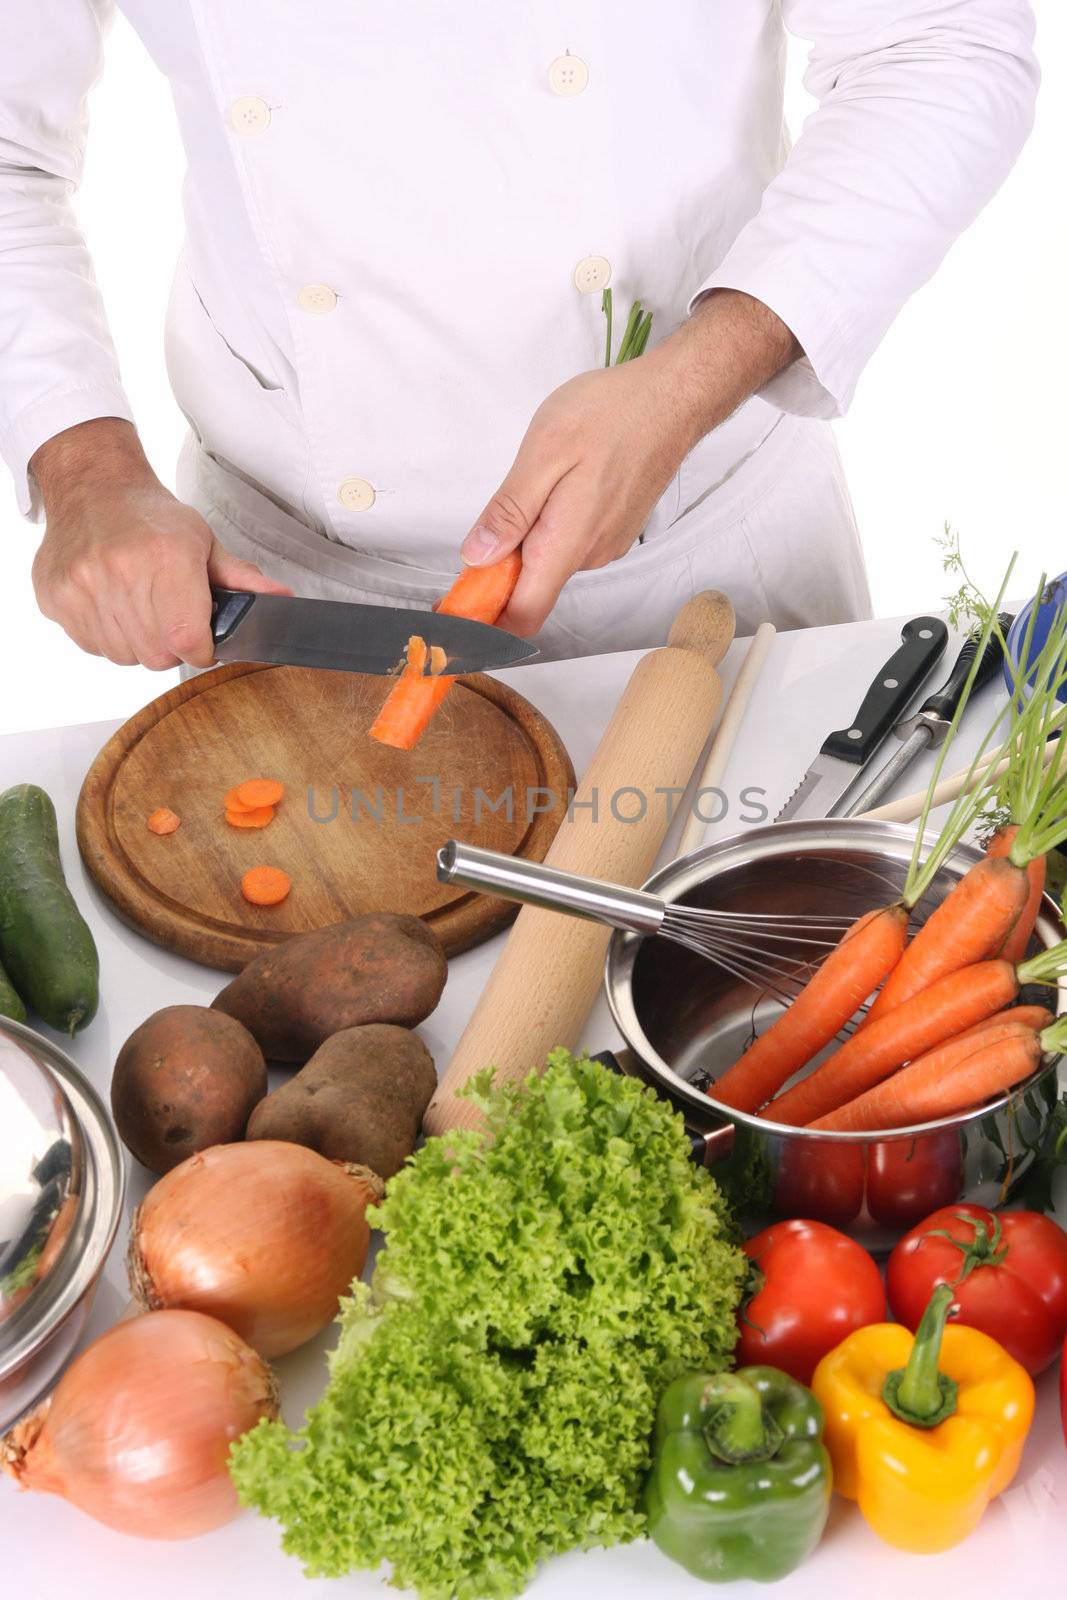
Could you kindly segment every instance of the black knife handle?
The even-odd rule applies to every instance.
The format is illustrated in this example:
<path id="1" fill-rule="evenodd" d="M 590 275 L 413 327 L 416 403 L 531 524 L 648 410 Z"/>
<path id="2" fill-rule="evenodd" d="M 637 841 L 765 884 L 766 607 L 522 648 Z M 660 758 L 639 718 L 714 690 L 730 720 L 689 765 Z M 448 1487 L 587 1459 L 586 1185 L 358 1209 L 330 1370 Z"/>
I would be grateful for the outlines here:
<path id="1" fill-rule="evenodd" d="M 943 686 L 926 700 L 920 708 L 919 715 L 929 715 L 941 721 L 950 722 L 955 715 L 966 681 L 979 648 L 981 628 L 979 628 L 961 648 L 951 673 Z M 1014 620 L 1013 616 L 1003 613 L 997 618 L 1001 633 L 994 632 L 990 634 L 972 686 L 972 693 L 980 689 L 996 675 L 1003 662 L 1003 640 Z"/>
<path id="2" fill-rule="evenodd" d="M 858 767 L 864 765 L 902 715 L 945 649 L 948 637 L 948 627 L 940 618 L 923 616 L 910 620 L 902 630 L 900 647 L 886 663 L 872 684 L 851 726 L 830 734 L 822 746 L 822 753 L 841 759 Z"/>
<path id="3" fill-rule="evenodd" d="M 215 645 L 224 643 L 233 633 L 254 602 L 256 596 L 248 592 L 231 590 L 210 586 L 212 604 L 211 627 Z"/>

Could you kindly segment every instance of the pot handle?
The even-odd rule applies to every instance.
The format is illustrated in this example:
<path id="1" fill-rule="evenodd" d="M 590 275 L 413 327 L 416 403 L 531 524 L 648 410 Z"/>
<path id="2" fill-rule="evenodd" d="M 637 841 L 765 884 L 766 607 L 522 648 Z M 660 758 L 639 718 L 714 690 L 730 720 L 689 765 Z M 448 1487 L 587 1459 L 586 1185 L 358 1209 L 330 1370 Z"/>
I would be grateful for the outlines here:
<path id="1" fill-rule="evenodd" d="M 697 1130 L 687 1119 L 685 1126 L 691 1149 L 691 1158 L 698 1166 L 709 1167 L 730 1155 L 734 1146 L 735 1126 L 731 1121 L 724 1119 L 719 1126 L 707 1131 Z M 592 1059 L 620 1075 L 631 1076 L 625 1070 L 617 1055 L 613 1051 L 605 1050 L 595 1054 Z"/>

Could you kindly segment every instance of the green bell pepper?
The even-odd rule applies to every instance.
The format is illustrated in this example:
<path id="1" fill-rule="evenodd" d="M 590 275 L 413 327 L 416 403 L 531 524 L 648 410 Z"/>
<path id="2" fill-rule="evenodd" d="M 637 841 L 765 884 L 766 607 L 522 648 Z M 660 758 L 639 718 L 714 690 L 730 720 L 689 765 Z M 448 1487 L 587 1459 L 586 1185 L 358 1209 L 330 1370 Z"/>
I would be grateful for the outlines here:
<path id="1" fill-rule="evenodd" d="M 808 1389 L 776 1368 L 755 1365 L 732 1373 L 683 1375 L 668 1386 L 659 1405 L 652 1466 L 644 1493 L 650 1536 L 662 1551 L 697 1577 L 716 1582 L 743 1578 L 773 1582 L 791 1572 L 818 1544 L 828 1515 L 832 1478 L 830 1458 L 822 1440 L 824 1420 L 821 1406 Z"/>

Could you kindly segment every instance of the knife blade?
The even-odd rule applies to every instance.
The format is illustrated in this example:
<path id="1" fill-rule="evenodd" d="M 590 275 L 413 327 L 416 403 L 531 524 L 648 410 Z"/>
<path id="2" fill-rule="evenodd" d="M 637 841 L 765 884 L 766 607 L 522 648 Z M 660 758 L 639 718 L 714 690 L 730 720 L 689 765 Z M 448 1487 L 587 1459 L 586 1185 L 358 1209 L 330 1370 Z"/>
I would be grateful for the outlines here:
<path id="1" fill-rule="evenodd" d="M 529 641 L 487 624 L 452 615 L 414 609 L 268 595 L 212 588 L 212 629 L 217 660 L 293 665 L 376 675 L 395 673 L 401 665 L 409 638 L 414 634 L 445 651 L 447 673 L 457 675 L 512 666 L 535 658 L 539 652 Z"/>
<path id="2" fill-rule="evenodd" d="M 901 644 L 874 679 L 851 726 L 828 735 L 802 780 L 774 820 L 778 821 L 829 816 L 854 783 L 858 775 L 906 709 L 946 647 L 949 629 L 942 619 L 922 615 L 906 623 L 901 634 Z"/>
<path id="3" fill-rule="evenodd" d="M 960 649 L 951 673 L 941 688 L 928 698 L 914 716 L 897 724 L 894 730 L 896 737 L 904 742 L 871 782 L 848 807 L 844 814 L 850 816 L 862 814 L 874 808 L 921 752 L 942 746 L 957 710 L 980 643 L 979 635 L 973 634 Z M 973 695 L 997 674 L 1003 661 L 1003 641 L 1014 619 L 1011 615 L 1001 614 L 998 618 L 999 632 L 990 634 L 970 691 Z"/>

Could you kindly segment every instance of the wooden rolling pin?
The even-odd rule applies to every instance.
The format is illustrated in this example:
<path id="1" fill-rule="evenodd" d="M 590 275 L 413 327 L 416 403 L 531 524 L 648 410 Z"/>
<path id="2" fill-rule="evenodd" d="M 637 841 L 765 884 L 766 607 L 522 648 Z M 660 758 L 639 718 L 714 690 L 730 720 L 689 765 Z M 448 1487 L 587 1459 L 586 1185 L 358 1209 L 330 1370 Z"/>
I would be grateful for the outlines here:
<path id="1" fill-rule="evenodd" d="M 548 865 L 636 887 L 648 877 L 669 825 L 668 789 L 685 790 L 709 735 L 722 698 L 722 685 L 715 669 L 733 640 L 736 619 L 728 598 L 709 590 L 690 599 L 675 619 L 666 645 L 641 658 L 592 758 L 572 805 L 545 859 Z M 455 1093 L 478 1071 L 493 1065 L 499 1081 L 524 1078 L 556 1045 L 574 1048 L 598 993 L 610 929 L 533 906 L 522 907 L 486 987 L 473 1012 L 423 1121 L 428 1133 L 478 1125 L 481 1113 Z M 638 821 L 620 821 L 612 812 L 612 796 L 622 817 L 641 815 Z M 596 821 L 590 805 L 596 795 Z"/>

